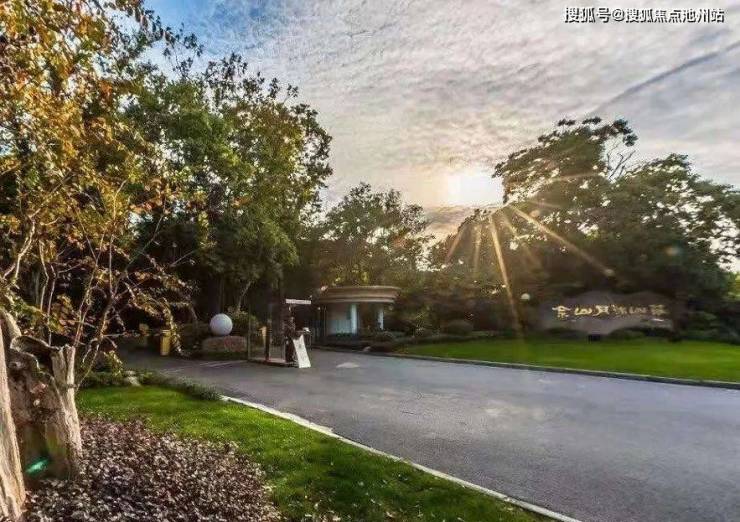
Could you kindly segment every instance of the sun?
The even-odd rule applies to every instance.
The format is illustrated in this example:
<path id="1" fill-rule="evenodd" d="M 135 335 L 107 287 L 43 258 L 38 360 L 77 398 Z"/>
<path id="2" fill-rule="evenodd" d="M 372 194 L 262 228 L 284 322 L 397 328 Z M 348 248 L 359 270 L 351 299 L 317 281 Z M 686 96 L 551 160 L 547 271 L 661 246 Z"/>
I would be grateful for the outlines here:
<path id="1" fill-rule="evenodd" d="M 490 173 L 480 168 L 471 168 L 459 172 L 451 173 L 446 176 L 446 183 L 445 204 L 450 205 L 473 206 L 478 206 L 494 204 L 502 202 L 503 190 L 500 180 L 491 178 Z"/>

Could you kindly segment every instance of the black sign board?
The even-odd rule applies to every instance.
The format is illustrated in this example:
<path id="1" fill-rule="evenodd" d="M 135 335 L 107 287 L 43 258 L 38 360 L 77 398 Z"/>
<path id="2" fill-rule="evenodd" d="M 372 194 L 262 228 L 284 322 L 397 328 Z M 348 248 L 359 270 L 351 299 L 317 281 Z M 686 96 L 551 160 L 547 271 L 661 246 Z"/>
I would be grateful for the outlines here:
<path id="1" fill-rule="evenodd" d="M 594 335 L 606 335 L 616 330 L 628 328 L 653 328 L 674 329 L 671 317 L 672 302 L 666 298 L 651 292 L 641 292 L 630 294 L 619 294 L 601 291 L 592 291 L 577 296 L 544 303 L 539 308 L 539 325 L 541 329 L 564 328 L 581 331 Z"/>

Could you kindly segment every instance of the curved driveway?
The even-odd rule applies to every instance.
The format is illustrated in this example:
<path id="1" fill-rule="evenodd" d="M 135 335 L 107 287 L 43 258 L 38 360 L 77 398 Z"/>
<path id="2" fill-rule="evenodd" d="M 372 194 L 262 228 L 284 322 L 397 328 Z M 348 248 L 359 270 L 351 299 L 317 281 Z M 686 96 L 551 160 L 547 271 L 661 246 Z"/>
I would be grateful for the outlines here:
<path id="1" fill-rule="evenodd" d="M 243 362 L 208 362 L 127 355 L 130 363 L 209 383 L 230 394 L 300 416 L 333 429 L 340 435 L 469 481 L 586 521 L 613 522 L 642 521 L 740 521 L 740 391 L 625 380 L 321 351 L 310 352 L 314 368 L 302 370 L 265 366 Z"/>

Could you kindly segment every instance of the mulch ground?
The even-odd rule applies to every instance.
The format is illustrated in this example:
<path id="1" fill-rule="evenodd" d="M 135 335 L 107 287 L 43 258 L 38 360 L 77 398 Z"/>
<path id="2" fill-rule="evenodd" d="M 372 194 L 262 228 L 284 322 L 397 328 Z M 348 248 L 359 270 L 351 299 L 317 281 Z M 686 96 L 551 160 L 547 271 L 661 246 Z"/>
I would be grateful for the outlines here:
<path id="1" fill-rule="evenodd" d="M 45 480 L 40 488 L 30 494 L 27 504 L 29 522 L 76 521 L 123 521 L 163 521 L 182 522 L 199 521 L 225 522 L 282 520 L 279 513 L 269 500 L 262 473 L 257 466 L 236 451 L 235 445 L 203 442 L 151 431 L 140 421 L 116 422 L 89 417 L 82 422 L 84 457 L 79 477 L 73 481 Z"/>

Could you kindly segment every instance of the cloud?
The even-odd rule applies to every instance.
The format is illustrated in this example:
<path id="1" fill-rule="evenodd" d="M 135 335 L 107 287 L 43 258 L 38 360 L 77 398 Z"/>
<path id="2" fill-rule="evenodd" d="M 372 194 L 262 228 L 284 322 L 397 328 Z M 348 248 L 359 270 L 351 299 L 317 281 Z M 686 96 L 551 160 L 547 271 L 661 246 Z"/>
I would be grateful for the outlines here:
<path id="1" fill-rule="evenodd" d="M 641 153 L 653 156 L 675 152 L 688 154 L 700 172 L 714 179 L 731 183 L 740 182 L 740 110 L 740 48 L 740 4 L 726 5 L 726 24 L 663 25 L 653 24 L 564 24 L 562 2 L 467 0 L 216 0 L 160 0 L 151 4 L 173 26 L 181 21 L 199 34 L 211 54 L 241 51 L 262 73 L 299 86 L 302 99 L 318 109 L 322 123 L 333 136 L 332 161 L 335 171 L 328 194 L 330 201 L 360 181 L 401 190 L 408 200 L 430 206 L 488 204 L 500 199 L 500 185 L 480 182 L 492 164 L 533 140 L 562 117 L 584 117 L 597 108 L 602 117 L 626 117 L 638 134 Z M 718 7 L 708 3 L 675 1 L 670 8 Z M 621 8 L 638 7 L 634 1 L 625 1 Z"/>
<path id="2" fill-rule="evenodd" d="M 471 207 L 466 205 L 458 205 L 454 206 L 441 206 L 427 207 L 425 210 L 425 217 L 429 224 L 427 231 L 436 240 L 440 240 L 444 239 L 450 234 L 456 232 L 461 223 L 471 215 Z M 486 205 L 478 207 L 487 210 L 493 210 L 499 206 L 495 205 Z"/>

